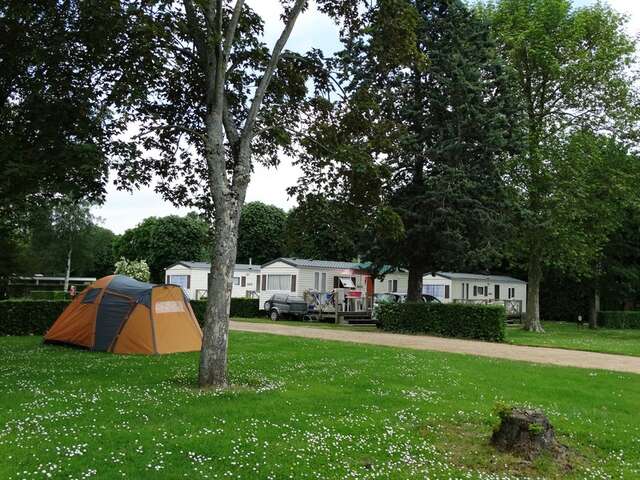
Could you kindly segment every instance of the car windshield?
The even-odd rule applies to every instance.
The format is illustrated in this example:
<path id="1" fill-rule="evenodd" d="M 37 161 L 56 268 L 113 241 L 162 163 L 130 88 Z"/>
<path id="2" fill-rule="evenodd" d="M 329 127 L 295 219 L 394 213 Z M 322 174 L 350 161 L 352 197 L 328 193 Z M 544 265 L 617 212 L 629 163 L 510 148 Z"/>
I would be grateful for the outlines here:
<path id="1" fill-rule="evenodd" d="M 306 303 L 304 299 L 304 298 L 297 296 L 288 296 L 287 298 L 287 302 L 292 303 Z"/>
<path id="2" fill-rule="evenodd" d="M 394 303 L 397 301 L 397 297 L 395 295 L 383 293 L 381 294 L 375 294 L 375 301 L 379 303 Z"/>

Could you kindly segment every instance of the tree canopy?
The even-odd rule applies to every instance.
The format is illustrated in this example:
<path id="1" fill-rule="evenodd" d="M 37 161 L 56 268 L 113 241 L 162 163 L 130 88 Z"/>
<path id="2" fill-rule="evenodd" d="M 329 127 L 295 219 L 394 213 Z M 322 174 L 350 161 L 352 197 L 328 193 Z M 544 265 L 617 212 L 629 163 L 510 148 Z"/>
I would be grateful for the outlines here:
<path id="1" fill-rule="evenodd" d="M 635 43 L 624 31 L 626 20 L 609 7 L 599 3 L 588 7 L 574 8 L 569 0 L 502 0 L 489 4 L 485 12 L 490 19 L 504 58 L 515 73 L 526 129 L 526 143 L 524 152 L 513 165 L 509 180 L 518 194 L 520 221 L 515 230 L 519 235 L 516 249 L 528 267 L 529 288 L 526 329 L 541 331 L 539 315 L 539 290 L 544 268 L 571 259 L 584 263 L 588 253 L 602 248 L 602 232 L 583 220 L 589 214 L 581 208 L 595 206 L 580 202 L 580 197 L 569 198 L 572 194 L 590 188 L 588 182 L 594 179 L 588 175 L 575 175 L 575 171 L 599 170 L 603 160 L 586 151 L 576 155 L 576 148 L 585 148 L 592 153 L 598 151 L 586 146 L 585 139 L 578 132 L 589 132 L 595 146 L 597 136 L 606 135 L 623 143 L 631 141 L 631 123 L 636 114 L 637 101 L 629 68 L 633 61 Z M 614 170 L 608 170 L 607 185 L 626 180 Z M 597 202 L 611 206 L 616 202 L 614 196 Z M 595 161 L 593 167 L 584 164 L 590 161 Z"/>
<path id="2" fill-rule="evenodd" d="M 261 264 L 279 257 L 285 255 L 285 229 L 288 215 L 281 209 L 272 205 L 267 205 L 261 202 L 250 202 L 243 206 L 239 225 L 236 263 L 247 263 L 251 260 L 254 264 Z"/>
<path id="3" fill-rule="evenodd" d="M 145 260 L 149 266 L 151 282 L 164 283 L 164 270 L 170 265 L 179 261 L 206 261 L 210 259 L 208 252 L 209 236 L 207 223 L 195 213 L 190 213 L 183 217 L 172 215 L 164 217 L 148 217 L 135 227 L 126 231 L 117 240 L 115 244 L 115 258 L 124 258 L 131 261 L 138 260 Z"/>

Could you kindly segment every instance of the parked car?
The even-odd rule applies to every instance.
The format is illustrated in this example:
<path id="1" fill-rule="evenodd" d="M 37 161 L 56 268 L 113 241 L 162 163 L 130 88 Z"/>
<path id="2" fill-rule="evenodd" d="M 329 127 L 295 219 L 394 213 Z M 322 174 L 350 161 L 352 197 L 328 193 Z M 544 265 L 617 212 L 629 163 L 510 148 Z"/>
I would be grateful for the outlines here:
<path id="1" fill-rule="evenodd" d="M 438 298 L 431 295 L 426 294 L 422 294 L 422 301 L 426 303 L 442 303 Z M 406 299 L 407 295 L 405 294 L 401 294 L 397 296 L 399 297 L 398 302 L 402 303 L 406 302 Z"/>
<path id="2" fill-rule="evenodd" d="M 308 314 L 309 310 L 308 305 L 302 297 L 285 294 L 274 294 L 270 299 L 265 302 L 264 308 L 271 320 L 276 321 L 281 318 L 288 316 L 297 318 L 301 318 Z"/>

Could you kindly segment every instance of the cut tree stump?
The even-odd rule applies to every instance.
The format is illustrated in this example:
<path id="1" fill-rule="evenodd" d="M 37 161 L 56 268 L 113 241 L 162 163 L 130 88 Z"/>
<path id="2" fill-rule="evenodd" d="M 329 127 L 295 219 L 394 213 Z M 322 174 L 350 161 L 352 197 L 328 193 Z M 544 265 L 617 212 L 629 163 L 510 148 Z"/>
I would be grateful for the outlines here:
<path id="1" fill-rule="evenodd" d="M 515 408 L 503 408 L 499 413 L 501 423 L 492 435 L 491 442 L 498 450 L 513 453 L 530 460 L 534 459 L 544 452 L 548 452 L 556 458 L 563 456 L 566 448 L 557 442 L 554 429 L 546 415 L 537 409 Z"/>

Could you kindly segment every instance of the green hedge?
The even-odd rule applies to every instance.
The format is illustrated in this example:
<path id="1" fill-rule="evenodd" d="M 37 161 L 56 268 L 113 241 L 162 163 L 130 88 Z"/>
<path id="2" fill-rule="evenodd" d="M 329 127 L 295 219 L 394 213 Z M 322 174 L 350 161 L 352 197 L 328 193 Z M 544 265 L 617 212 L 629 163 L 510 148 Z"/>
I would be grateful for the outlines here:
<path id="1" fill-rule="evenodd" d="M 36 290 L 32 290 L 30 293 L 29 298 L 33 300 L 69 300 L 69 294 L 64 291 L 58 291 Z"/>
<path id="2" fill-rule="evenodd" d="M 0 301 L 0 336 L 13 335 L 43 335 L 71 301 L 65 300 L 39 300 L 21 299 L 19 300 L 6 300 Z M 231 298 L 231 315 L 235 317 L 259 317 L 258 307 L 259 303 L 258 299 L 238 298 Z M 191 304 L 198 321 L 202 325 L 207 301 L 198 301 L 192 300 Z"/>
<path id="3" fill-rule="evenodd" d="M 0 301 L 0 336 L 11 335 L 42 335 L 52 324 L 68 305 L 70 302 L 66 300 L 33 300 L 25 299 L 23 300 L 8 300 Z"/>
<path id="4" fill-rule="evenodd" d="M 499 342 L 504 341 L 505 336 L 506 312 L 503 306 L 494 306 L 459 304 L 419 303 L 392 303 L 379 305 L 376 312 L 379 328 L 385 331 L 407 333 L 425 333 L 448 337 L 468 338 Z"/>
<path id="5" fill-rule="evenodd" d="M 230 313 L 231 317 L 237 317 L 250 318 L 259 317 L 259 300 L 250 298 L 232 298 L 231 300 Z M 203 300 L 198 301 L 194 300 L 191 300 L 191 305 L 198 321 L 202 327 L 204 324 L 204 319 L 207 301 Z"/>
<path id="6" fill-rule="evenodd" d="M 640 329 L 640 311 L 600 311 L 598 317 L 598 326 L 613 329 Z"/>

